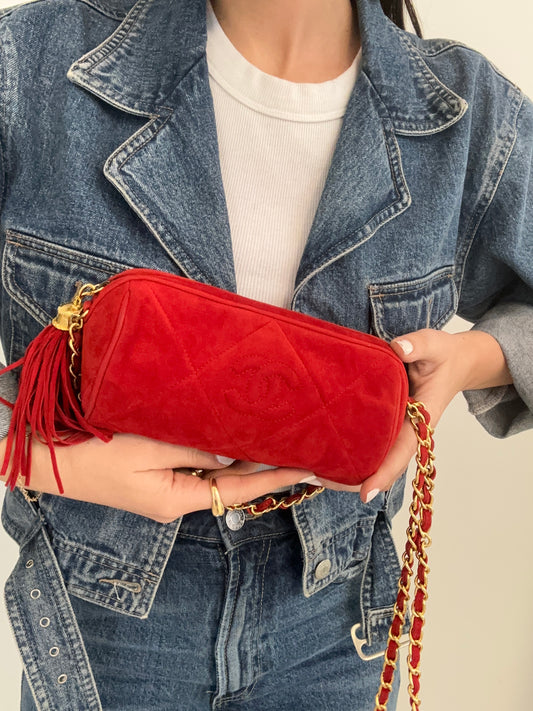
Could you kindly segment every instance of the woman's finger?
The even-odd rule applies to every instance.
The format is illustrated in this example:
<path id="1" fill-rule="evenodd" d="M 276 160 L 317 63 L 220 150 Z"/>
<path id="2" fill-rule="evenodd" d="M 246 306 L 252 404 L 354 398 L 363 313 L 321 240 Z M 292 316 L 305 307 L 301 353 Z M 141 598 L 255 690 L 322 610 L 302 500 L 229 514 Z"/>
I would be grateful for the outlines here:
<path id="1" fill-rule="evenodd" d="M 367 503 L 373 499 L 379 492 L 388 490 L 408 466 L 411 459 L 416 452 L 417 446 L 416 437 L 410 422 L 405 421 L 397 439 L 383 463 L 375 473 L 363 482 L 360 493 L 361 498 L 363 502 Z"/>
<path id="2" fill-rule="evenodd" d="M 216 484 L 224 506 L 245 503 L 266 495 L 278 488 L 292 486 L 311 473 L 307 470 L 292 468 L 279 468 L 256 473 L 236 474 L 231 475 L 225 472 L 223 476 L 211 471 L 214 476 L 204 479 L 200 479 L 196 477 L 185 477 L 187 481 L 183 481 L 184 475 L 176 474 L 181 480 L 178 484 L 178 494 L 176 504 L 182 510 L 185 499 L 190 506 L 191 510 L 208 509 L 212 507 L 211 479 L 216 477 Z M 187 496 L 184 500 L 183 487 L 187 487 Z"/>

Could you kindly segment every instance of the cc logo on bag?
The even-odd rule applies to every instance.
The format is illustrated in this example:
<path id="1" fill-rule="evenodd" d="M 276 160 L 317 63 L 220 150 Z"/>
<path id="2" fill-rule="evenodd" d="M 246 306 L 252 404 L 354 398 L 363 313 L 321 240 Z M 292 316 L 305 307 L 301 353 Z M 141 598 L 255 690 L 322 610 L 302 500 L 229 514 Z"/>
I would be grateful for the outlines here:
<path id="1" fill-rule="evenodd" d="M 230 373 L 229 381 L 232 385 L 224 392 L 227 405 L 241 414 L 254 415 L 262 418 L 283 419 L 294 415 L 295 391 L 300 389 L 303 385 L 299 376 L 292 367 L 282 362 L 267 359 L 262 355 L 257 355 L 235 364 L 229 369 Z"/>

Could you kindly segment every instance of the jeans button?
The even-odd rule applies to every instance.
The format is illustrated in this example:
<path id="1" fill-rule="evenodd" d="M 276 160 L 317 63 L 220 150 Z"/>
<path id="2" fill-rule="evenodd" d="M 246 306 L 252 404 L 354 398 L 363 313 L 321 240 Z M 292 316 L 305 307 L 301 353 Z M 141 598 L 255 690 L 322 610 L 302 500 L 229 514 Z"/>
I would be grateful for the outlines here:
<path id="1" fill-rule="evenodd" d="M 330 559 L 325 559 L 318 563 L 315 569 L 314 573 L 316 580 L 321 580 L 327 577 L 331 570 L 332 565 Z"/>
<path id="2" fill-rule="evenodd" d="M 236 510 L 229 510 L 226 514 L 226 524 L 229 529 L 233 531 L 237 531 L 241 529 L 245 522 L 245 515 L 244 511 L 238 509 Z"/>

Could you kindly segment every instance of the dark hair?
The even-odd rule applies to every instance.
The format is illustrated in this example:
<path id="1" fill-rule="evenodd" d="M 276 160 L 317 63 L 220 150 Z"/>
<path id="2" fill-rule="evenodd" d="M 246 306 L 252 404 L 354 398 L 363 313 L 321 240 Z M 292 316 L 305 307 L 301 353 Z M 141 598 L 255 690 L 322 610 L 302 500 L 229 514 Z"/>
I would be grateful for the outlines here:
<path id="1" fill-rule="evenodd" d="M 415 9 L 411 1 L 412 0 L 381 0 L 381 4 L 384 12 L 396 25 L 402 29 L 405 29 L 404 16 L 404 5 L 408 12 L 411 22 L 416 33 L 420 37 L 422 37 L 422 33 Z"/>

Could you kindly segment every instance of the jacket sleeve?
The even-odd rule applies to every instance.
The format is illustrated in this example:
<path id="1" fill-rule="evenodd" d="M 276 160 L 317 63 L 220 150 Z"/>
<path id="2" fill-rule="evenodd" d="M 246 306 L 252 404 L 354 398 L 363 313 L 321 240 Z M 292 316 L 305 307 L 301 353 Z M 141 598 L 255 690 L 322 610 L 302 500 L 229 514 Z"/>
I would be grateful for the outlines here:
<path id="1" fill-rule="evenodd" d="M 500 343 L 513 379 L 513 385 L 464 392 L 470 410 L 489 433 L 500 438 L 533 427 L 533 182 L 532 177 L 533 139 L 533 102 L 520 92 L 520 104 L 515 118 L 516 126 L 509 147 L 491 166 L 499 172 L 497 186 L 473 236 L 466 259 L 458 311 L 460 316 L 475 322 L 473 328 L 489 333 Z"/>
<path id="2" fill-rule="evenodd" d="M 0 376 L 0 397 L 10 402 L 14 402 L 17 396 L 18 390 L 17 378 L 13 372 L 9 372 Z M 0 211 L 3 207 L 3 202 L 6 179 L 6 172 L 4 154 L 5 139 L 2 126 L 0 129 Z M 11 418 L 12 410 L 4 404 L 0 403 L 0 439 L 3 439 L 7 434 L 9 427 Z M 2 303 L 2 298 L 1 296 L 3 288 L 0 283 L 0 308 L 6 308 Z M 5 60 L 0 46 L 0 61 L 5 64 Z M 0 100 L 3 100 L 2 91 L 4 86 L 0 86 Z M 0 361 L 0 370 L 5 366 Z"/>

